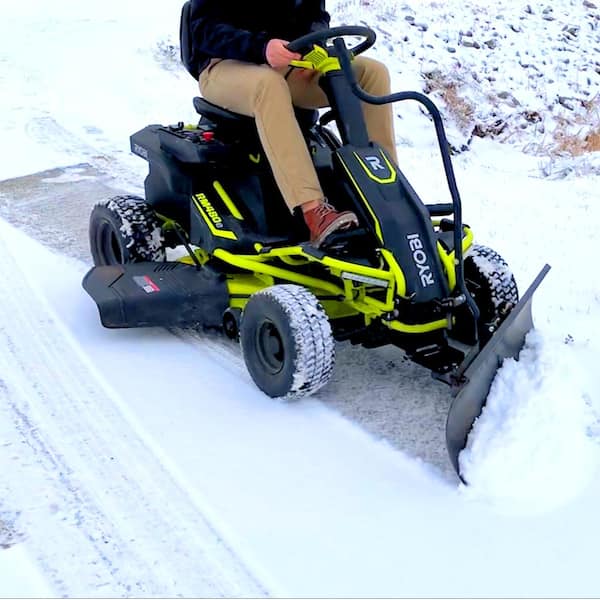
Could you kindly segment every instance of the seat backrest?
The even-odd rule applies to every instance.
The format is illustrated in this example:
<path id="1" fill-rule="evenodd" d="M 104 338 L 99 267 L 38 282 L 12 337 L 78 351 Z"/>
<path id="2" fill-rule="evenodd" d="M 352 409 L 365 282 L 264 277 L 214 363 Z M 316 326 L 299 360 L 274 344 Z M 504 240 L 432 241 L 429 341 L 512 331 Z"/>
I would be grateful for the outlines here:
<path id="1" fill-rule="evenodd" d="M 191 61 L 192 55 L 192 36 L 190 24 L 191 8 L 191 0 L 188 0 L 183 4 L 180 19 L 180 56 L 183 64 L 188 72 L 197 80 L 199 75 L 196 70 Z"/>

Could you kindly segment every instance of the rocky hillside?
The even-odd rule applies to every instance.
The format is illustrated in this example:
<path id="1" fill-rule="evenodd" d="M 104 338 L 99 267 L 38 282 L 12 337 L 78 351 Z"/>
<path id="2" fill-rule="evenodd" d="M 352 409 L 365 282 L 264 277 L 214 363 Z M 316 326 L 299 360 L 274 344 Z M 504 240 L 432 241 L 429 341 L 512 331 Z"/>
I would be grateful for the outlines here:
<path id="1" fill-rule="evenodd" d="M 494 138 L 548 159 L 543 168 L 546 175 L 564 175 L 600 167 L 596 151 L 600 150 L 600 12 L 598 0 L 569 0 L 537 1 L 515 0 L 480 1 L 466 0 L 339 0 L 330 4 L 335 23 L 363 22 L 378 32 L 377 50 L 395 69 L 395 83 L 401 82 L 431 94 L 452 123 L 450 129 L 451 139 L 456 151 L 466 150 L 475 136 Z"/>

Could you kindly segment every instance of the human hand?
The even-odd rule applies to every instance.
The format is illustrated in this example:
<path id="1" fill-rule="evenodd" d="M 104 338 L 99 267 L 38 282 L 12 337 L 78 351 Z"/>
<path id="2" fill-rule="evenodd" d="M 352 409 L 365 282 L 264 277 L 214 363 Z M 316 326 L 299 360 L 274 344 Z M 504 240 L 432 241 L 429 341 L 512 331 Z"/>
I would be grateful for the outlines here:
<path id="1" fill-rule="evenodd" d="M 312 81 L 311 80 L 320 73 L 314 69 L 299 68 L 294 70 L 294 76 L 306 82 Z"/>
<path id="2" fill-rule="evenodd" d="M 288 41 L 279 39 L 271 39 L 267 44 L 265 53 L 267 62 L 272 68 L 280 68 L 289 65 L 291 60 L 297 60 L 301 59 L 301 54 L 289 51 L 287 48 Z"/>

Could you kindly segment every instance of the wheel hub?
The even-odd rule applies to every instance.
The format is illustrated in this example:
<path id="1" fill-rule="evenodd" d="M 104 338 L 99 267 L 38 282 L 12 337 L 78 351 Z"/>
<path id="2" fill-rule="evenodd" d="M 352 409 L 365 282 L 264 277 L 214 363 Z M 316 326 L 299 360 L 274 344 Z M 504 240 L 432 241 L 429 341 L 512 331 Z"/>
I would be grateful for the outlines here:
<path id="1" fill-rule="evenodd" d="M 284 348 L 281 336 L 276 326 L 270 321 L 266 321 L 257 329 L 257 341 L 258 357 L 268 371 L 272 374 L 280 372 L 283 367 L 285 355 Z"/>

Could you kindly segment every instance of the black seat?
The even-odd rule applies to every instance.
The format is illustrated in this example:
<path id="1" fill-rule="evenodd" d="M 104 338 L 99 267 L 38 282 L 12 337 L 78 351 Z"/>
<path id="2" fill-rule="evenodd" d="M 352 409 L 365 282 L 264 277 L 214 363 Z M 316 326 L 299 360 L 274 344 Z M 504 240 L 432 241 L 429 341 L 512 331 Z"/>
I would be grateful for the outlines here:
<path id="1" fill-rule="evenodd" d="M 254 118 L 231 111 L 212 103 L 201 97 L 193 97 L 193 104 L 196 111 L 199 115 L 203 116 L 217 124 L 243 126 L 254 128 Z"/>
<path id="2" fill-rule="evenodd" d="M 241 127 L 255 131 L 255 122 L 253 117 L 248 116 L 236 113 L 214 104 L 201 97 L 194 97 L 193 104 L 195 109 L 198 114 L 205 117 L 218 125 Z M 306 131 L 316 123 L 318 119 L 318 110 L 305 109 L 294 107 L 295 113 L 302 130 Z"/>

